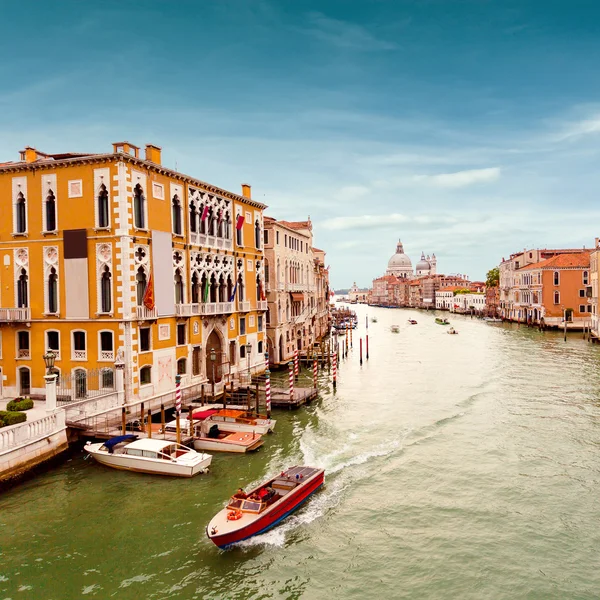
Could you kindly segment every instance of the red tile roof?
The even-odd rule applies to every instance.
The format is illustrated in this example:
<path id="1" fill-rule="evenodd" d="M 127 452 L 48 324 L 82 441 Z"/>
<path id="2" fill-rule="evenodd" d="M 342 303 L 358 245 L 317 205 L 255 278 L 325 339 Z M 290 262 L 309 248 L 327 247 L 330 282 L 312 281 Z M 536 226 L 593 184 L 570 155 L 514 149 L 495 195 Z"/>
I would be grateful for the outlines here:
<path id="1" fill-rule="evenodd" d="M 550 269 L 573 268 L 589 268 L 590 264 L 590 250 L 586 250 L 577 253 L 559 254 L 548 259 L 522 267 L 519 271 L 523 271 L 537 269 Z"/>

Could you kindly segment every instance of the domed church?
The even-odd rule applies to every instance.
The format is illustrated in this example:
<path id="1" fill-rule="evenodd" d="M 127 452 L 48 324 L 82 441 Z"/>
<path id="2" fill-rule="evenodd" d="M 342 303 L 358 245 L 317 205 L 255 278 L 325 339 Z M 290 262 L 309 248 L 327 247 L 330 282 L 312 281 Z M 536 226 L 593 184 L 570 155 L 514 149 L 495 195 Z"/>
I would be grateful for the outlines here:
<path id="1" fill-rule="evenodd" d="M 389 259 L 386 275 L 393 275 L 400 278 L 409 279 L 415 276 L 412 265 L 411 259 L 404 252 L 402 243 L 399 239 L 396 249 L 396 253 Z M 420 277 L 422 276 L 435 274 L 436 270 L 437 260 L 434 254 L 425 256 L 423 252 L 416 268 L 416 276 Z"/>

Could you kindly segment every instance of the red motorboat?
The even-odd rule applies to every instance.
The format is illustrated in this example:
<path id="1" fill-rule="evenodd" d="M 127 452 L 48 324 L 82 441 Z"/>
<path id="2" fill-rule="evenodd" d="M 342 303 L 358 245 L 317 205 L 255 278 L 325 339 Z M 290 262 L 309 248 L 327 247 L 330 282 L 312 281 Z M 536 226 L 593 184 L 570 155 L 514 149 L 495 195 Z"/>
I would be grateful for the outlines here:
<path id="1" fill-rule="evenodd" d="M 324 484 L 324 469 L 302 466 L 294 466 L 247 493 L 240 491 L 230 498 L 227 507 L 215 515 L 206 528 L 207 535 L 218 547 L 223 548 L 248 538 L 265 532 L 273 527 L 299 507 L 316 491 Z"/>

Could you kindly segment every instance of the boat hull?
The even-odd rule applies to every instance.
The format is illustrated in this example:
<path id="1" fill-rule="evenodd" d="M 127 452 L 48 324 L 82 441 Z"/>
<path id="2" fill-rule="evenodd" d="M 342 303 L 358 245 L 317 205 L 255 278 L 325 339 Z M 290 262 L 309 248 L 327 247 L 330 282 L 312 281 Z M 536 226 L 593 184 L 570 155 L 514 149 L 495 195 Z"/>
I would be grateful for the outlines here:
<path id="1" fill-rule="evenodd" d="M 198 451 L 212 451 L 236 453 L 241 453 L 250 452 L 258 449 L 265 442 L 258 436 L 253 444 L 249 445 L 237 444 L 216 439 L 206 438 L 194 439 L 194 449 Z"/>
<path id="2" fill-rule="evenodd" d="M 236 529 L 223 534 L 210 535 L 211 529 L 216 518 L 211 521 L 206 529 L 207 536 L 220 548 L 224 549 L 231 545 L 257 535 L 264 533 L 274 527 L 299 508 L 317 491 L 324 485 L 324 471 L 320 471 L 314 478 L 292 491 L 262 516 L 246 525 L 240 522 L 240 526 Z"/>
<path id="3" fill-rule="evenodd" d="M 181 477 L 191 477 L 207 471 L 213 457 L 209 457 L 200 462 L 192 465 L 172 463 L 155 459 L 146 459 L 142 457 L 136 457 L 134 458 L 123 455 L 115 454 L 110 454 L 85 448 L 94 459 L 102 465 L 117 469 L 143 473 L 161 475 Z"/>

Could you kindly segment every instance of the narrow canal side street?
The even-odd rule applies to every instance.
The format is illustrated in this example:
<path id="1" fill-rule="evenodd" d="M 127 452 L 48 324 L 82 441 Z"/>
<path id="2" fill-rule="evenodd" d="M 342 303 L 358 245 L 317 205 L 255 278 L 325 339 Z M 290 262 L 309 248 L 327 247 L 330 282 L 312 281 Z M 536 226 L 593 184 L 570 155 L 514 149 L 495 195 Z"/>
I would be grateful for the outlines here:
<path id="1" fill-rule="evenodd" d="M 295 410 L 272 408 L 277 427 L 257 452 L 241 456 L 215 453 L 209 474 L 189 479 L 174 479 L 117 471 L 86 460 L 82 451 L 0 494 L 0 598 L 47 599 L 95 598 L 204 599 L 241 598 L 390 598 L 531 599 L 596 598 L 600 587 L 597 562 L 600 480 L 598 454 L 600 443 L 600 348 L 571 333 L 565 344 L 562 334 L 443 313 L 357 306 L 358 326 L 352 333 L 352 346 L 337 363 L 337 387 L 333 390 L 333 364 L 318 371 L 318 397 Z M 205 527 L 238 487 L 247 489 L 295 464 L 325 468 L 325 485 L 301 509 L 272 530 L 222 552 L 206 536 Z M 299 385 L 311 386 L 313 374 L 310 365 L 304 366 Z M 273 386 L 285 386 L 286 371 L 273 374 Z M 438 316 L 449 318 L 449 327 L 435 324 Z M 369 359 L 364 351 L 369 333 Z M 452 326 L 459 335 L 447 335 Z"/>

